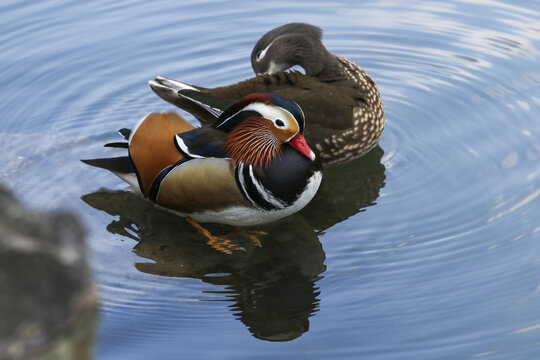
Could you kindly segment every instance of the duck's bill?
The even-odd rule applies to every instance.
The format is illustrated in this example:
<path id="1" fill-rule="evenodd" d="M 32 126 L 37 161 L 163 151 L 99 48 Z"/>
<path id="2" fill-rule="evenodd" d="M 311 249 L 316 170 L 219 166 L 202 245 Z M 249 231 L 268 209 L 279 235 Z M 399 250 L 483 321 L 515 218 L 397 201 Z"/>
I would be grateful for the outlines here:
<path id="1" fill-rule="evenodd" d="M 316 156 L 307 143 L 303 135 L 299 134 L 297 134 L 289 143 L 291 146 L 299 152 L 313 161 L 313 159 L 314 161 Z"/>

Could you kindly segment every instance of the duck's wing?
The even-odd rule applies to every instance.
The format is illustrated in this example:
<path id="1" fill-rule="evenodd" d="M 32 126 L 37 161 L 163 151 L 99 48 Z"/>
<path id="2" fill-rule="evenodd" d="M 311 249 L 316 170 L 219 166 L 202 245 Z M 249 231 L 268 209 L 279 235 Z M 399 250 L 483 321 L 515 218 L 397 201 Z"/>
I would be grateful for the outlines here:
<path id="1" fill-rule="evenodd" d="M 154 92 L 163 99 L 168 102 L 190 113 L 204 124 L 209 124 L 214 123 L 224 110 L 230 106 L 234 101 L 227 99 L 216 97 L 208 94 L 208 89 L 192 85 L 176 80 L 158 76 L 156 79 L 149 81 L 149 85 Z"/>
<path id="2" fill-rule="evenodd" d="M 227 133 L 224 132 L 211 127 L 203 127 L 179 134 L 175 135 L 175 144 L 178 150 L 187 158 L 195 159 L 198 158 L 227 158 L 224 148 L 224 144 Z"/>
<path id="3" fill-rule="evenodd" d="M 228 215 L 227 208 L 240 206 L 245 207 L 249 205 L 243 197 L 236 184 L 234 165 L 227 157 L 224 150 L 224 143 L 227 133 L 212 127 L 202 127 L 179 133 L 174 136 L 174 143 L 177 153 L 182 154 L 182 159 L 162 170 L 153 180 L 148 196 L 151 200 L 164 207 L 178 211 L 185 215 L 208 213 L 207 217 L 202 217 L 203 221 L 212 221 L 213 216 L 230 216 L 232 222 L 235 215 L 234 210 Z"/>

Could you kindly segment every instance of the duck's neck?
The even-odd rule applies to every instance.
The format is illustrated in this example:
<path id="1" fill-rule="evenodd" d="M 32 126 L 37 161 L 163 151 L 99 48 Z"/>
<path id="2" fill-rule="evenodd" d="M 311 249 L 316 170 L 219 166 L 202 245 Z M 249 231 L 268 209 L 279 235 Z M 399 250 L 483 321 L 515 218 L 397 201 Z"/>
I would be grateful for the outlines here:
<path id="1" fill-rule="evenodd" d="M 315 76 L 321 80 L 326 81 L 338 80 L 344 76 L 343 70 L 339 63 L 337 57 L 333 54 L 327 51 L 326 57 L 326 61 L 323 65 L 320 70 L 317 74 L 311 74 L 306 71 L 307 75 Z"/>
<path id="2" fill-rule="evenodd" d="M 325 69 L 333 58 L 333 54 L 329 53 L 324 47 L 306 46 L 303 44 L 305 46 L 299 48 L 294 54 L 291 65 L 299 65 L 306 71 L 306 75 L 318 77 L 321 72 L 325 71 Z"/>
<path id="3" fill-rule="evenodd" d="M 313 48 L 313 50 L 320 53 L 304 56 L 300 56 L 297 64 L 303 67 L 307 75 L 316 77 L 323 81 L 334 81 L 344 79 L 348 77 L 340 63 L 337 55 L 329 52 L 323 47 L 322 49 L 318 48 Z"/>

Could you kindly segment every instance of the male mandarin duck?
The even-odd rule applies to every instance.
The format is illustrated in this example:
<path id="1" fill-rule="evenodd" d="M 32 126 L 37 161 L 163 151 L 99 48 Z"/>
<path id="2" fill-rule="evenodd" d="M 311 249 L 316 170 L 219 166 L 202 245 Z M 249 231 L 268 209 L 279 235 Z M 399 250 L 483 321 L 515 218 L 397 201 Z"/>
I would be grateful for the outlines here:
<path id="1" fill-rule="evenodd" d="M 305 136 L 325 164 L 338 163 L 362 156 L 375 146 L 381 138 L 384 129 L 385 119 L 382 101 L 374 81 L 364 70 L 351 61 L 341 56 L 330 53 L 321 42 L 322 30 L 316 26 L 300 23 L 290 23 L 271 30 L 256 43 L 251 55 L 251 61 L 256 77 L 231 85 L 211 89 L 192 85 L 168 78 L 158 77 L 149 83 L 155 93 L 165 100 L 191 113 L 203 124 L 213 123 L 217 117 L 234 101 L 254 92 L 268 92 L 283 95 L 297 102 L 305 113 L 307 126 Z M 300 65 L 305 71 L 305 75 L 297 71 L 283 72 L 295 65 Z"/>
<path id="2" fill-rule="evenodd" d="M 314 196 L 321 182 L 322 176 L 322 165 L 303 137 L 304 115 L 300 107 L 288 98 L 276 94 L 256 93 L 240 99 L 222 113 L 214 124 L 196 128 L 175 113 L 152 113 L 140 122 L 133 131 L 120 130 L 129 143 L 112 143 L 107 146 L 128 148 L 128 156 L 81 161 L 111 171 L 139 190 L 146 197 L 162 207 L 172 210 L 197 222 L 212 222 L 240 226 L 247 226 L 271 222 L 295 213 L 304 207 Z M 189 221 L 202 233 L 211 238 L 210 234 L 196 223 Z"/>

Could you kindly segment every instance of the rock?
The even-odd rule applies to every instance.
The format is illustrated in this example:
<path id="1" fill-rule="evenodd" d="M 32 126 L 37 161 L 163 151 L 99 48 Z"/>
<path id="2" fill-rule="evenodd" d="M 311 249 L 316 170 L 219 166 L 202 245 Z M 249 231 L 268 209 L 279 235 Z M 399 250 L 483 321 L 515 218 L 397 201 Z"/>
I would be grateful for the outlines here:
<path id="1" fill-rule="evenodd" d="M 28 210 L 5 187 L 0 187 L 0 359 L 91 359 L 97 318 L 97 297 L 88 263 L 83 228 L 79 221 L 72 215 L 67 213 L 43 214 Z"/>

